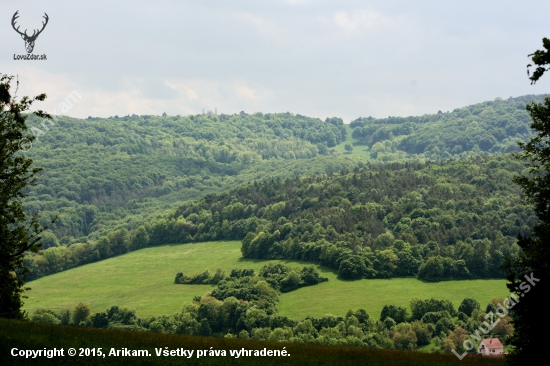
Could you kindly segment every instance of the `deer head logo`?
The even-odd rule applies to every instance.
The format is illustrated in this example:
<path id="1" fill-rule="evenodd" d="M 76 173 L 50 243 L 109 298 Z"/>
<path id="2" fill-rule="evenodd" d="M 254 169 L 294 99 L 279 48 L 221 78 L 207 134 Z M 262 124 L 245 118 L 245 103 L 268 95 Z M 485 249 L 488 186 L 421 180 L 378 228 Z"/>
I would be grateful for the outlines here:
<path id="1" fill-rule="evenodd" d="M 23 33 L 19 31 L 19 25 L 16 29 L 16 20 L 19 16 L 17 10 L 12 18 L 12 26 L 16 32 L 20 34 L 22 38 L 25 42 L 25 46 L 28 54 L 32 53 L 36 39 L 38 36 L 44 29 L 47 24 L 49 19 L 47 14 L 45 12 L 45 22 L 41 22 L 43 23 L 42 29 L 38 30 L 34 30 L 32 35 L 30 37 L 27 33 L 27 29 Z"/>

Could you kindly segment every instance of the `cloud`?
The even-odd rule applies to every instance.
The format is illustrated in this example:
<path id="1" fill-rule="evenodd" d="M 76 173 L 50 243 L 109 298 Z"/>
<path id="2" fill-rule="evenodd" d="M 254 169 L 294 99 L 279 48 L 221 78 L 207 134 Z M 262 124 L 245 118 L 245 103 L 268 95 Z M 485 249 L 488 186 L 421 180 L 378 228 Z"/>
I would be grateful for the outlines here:
<path id="1" fill-rule="evenodd" d="M 82 96 L 66 114 L 72 116 L 84 118 L 90 115 L 96 117 L 104 117 L 116 115 L 147 114 L 159 115 L 165 112 L 174 115 L 179 114 L 183 115 L 200 113 L 202 108 L 211 109 L 215 107 L 228 113 L 234 113 L 236 109 L 251 108 L 257 108 L 256 103 L 261 101 L 270 94 L 267 88 L 241 80 L 178 79 L 164 80 L 153 77 L 122 77 L 123 88 L 107 89 L 86 81 L 78 81 L 66 75 L 59 73 L 52 73 L 30 67 L 20 73 L 20 86 L 18 95 L 37 95 L 46 91 L 47 95 L 46 101 L 33 104 L 34 109 L 40 109 L 53 112 L 73 90 Z"/>
<path id="2" fill-rule="evenodd" d="M 243 85 L 239 86 L 234 87 L 235 92 L 241 97 L 250 100 L 256 100 L 260 99 L 260 96 L 258 95 L 258 91 L 250 87 Z"/>
<path id="3" fill-rule="evenodd" d="M 380 30 L 393 27 L 403 22 L 404 19 L 400 18 L 393 18 L 385 15 L 378 11 L 370 10 L 366 10 L 358 10 L 347 12 L 346 11 L 336 12 L 333 16 L 333 21 L 339 28 L 348 33 L 356 33 L 364 31 L 371 31 Z"/>
<path id="4" fill-rule="evenodd" d="M 49 98 L 33 107 L 53 111 L 74 89 L 83 97 L 67 114 L 80 117 L 143 114 L 194 114 L 217 107 L 219 113 L 231 114 L 246 111 L 278 112 L 285 111 L 318 117 L 339 116 L 350 119 L 362 115 L 384 116 L 431 113 L 495 98 L 547 92 L 550 79 L 530 86 L 525 73 L 528 54 L 541 47 L 550 2 L 540 2 L 537 13 L 517 1 L 503 7 L 497 0 L 477 2 L 475 7 L 459 2 L 429 1 L 423 2 L 342 0 L 286 0 L 229 2 L 220 0 L 197 1 L 134 1 L 81 3 L 77 8 L 66 0 L 38 6 L 32 2 L 19 2 L 20 25 L 31 29 L 40 23 L 45 10 L 51 20 L 36 44 L 36 54 L 47 53 L 47 61 L 36 62 L 14 61 L 12 55 L 25 53 L 22 40 L 9 24 L 15 9 L 6 1 L 0 3 L 5 22 L 0 31 L 5 51 L 0 60 L 0 71 L 21 77 L 19 95 L 35 95 L 45 92 Z"/>
<path id="5" fill-rule="evenodd" d="M 289 27 L 285 27 L 278 23 L 265 17 L 252 13 L 243 12 L 236 15 L 236 18 L 254 26 L 259 34 L 264 38 L 271 41 L 276 41 L 280 43 L 284 43 L 288 42 L 290 36 L 292 36 L 292 33 Z"/>
<path id="6" fill-rule="evenodd" d="M 197 88 L 191 87 L 188 83 L 174 82 L 166 82 L 167 86 L 174 90 L 178 90 L 184 94 L 187 98 L 190 101 L 199 99 L 199 95 L 195 89 Z"/>
<path id="7" fill-rule="evenodd" d="M 139 95 L 147 99 L 157 99 L 161 100 L 172 99 L 178 98 L 179 94 L 177 90 L 169 86 L 166 82 L 154 78 L 150 78 L 139 81 Z"/>

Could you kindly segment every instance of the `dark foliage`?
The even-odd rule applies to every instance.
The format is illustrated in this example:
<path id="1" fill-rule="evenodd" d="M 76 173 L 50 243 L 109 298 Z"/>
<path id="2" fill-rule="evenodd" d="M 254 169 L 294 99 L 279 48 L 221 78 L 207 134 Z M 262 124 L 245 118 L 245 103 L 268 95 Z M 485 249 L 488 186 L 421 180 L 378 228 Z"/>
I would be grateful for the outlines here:
<path id="1" fill-rule="evenodd" d="M 540 301 L 550 292 L 550 251 L 548 246 L 550 242 L 550 98 L 546 98 L 544 103 L 529 103 L 526 108 L 532 119 L 531 127 L 537 133 L 528 143 L 519 144 L 523 150 L 519 157 L 525 160 L 528 167 L 528 173 L 516 178 L 515 182 L 522 187 L 526 199 L 534 208 L 535 213 L 539 220 L 529 235 L 519 235 L 518 244 L 521 249 L 519 256 L 509 259 L 505 267 L 509 272 L 508 279 L 510 283 L 506 286 L 521 299 L 510 311 L 512 322 L 515 330 L 509 341 L 515 347 L 506 360 L 511 365 L 520 365 L 534 363 L 536 358 L 534 352 L 544 347 L 544 336 L 548 322 L 539 316 L 545 311 L 544 301 Z M 548 64 L 548 52 L 538 51 L 534 54 L 533 61 L 540 65 Z M 539 67 L 531 79 L 534 83 L 543 74 L 544 70 Z M 544 45 L 547 50 L 550 44 L 549 39 L 544 39 Z"/>
<path id="2" fill-rule="evenodd" d="M 537 66 L 535 70 L 531 76 L 529 68 L 533 65 L 531 64 L 527 65 L 529 78 L 534 85 L 544 73 L 549 70 L 547 65 L 550 65 L 550 39 L 544 37 L 542 40 L 544 50 L 536 50 L 534 53 L 529 55 L 533 63 Z"/>
<path id="3" fill-rule="evenodd" d="M 221 270 L 222 269 L 217 269 L 213 275 L 207 270 L 201 273 L 190 276 L 186 276 L 181 272 L 177 273 L 175 279 L 175 284 L 216 284 L 220 281 L 225 278 L 225 271 Z"/>
<path id="4" fill-rule="evenodd" d="M 26 251 L 39 251 L 42 229 L 38 221 L 38 217 L 36 213 L 29 218 L 23 210 L 22 200 L 28 195 L 28 187 L 35 184 L 36 176 L 41 169 L 32 167 L 33 161 L 22 153 L 19 149 L 27 147 L 34 141 L 34 137 L 29 134 L 26 122 L 27 114 L 34 102 L 45 100 L 46 95 L 42 94 L 33 98 L 25 97 L 17 98 L 18 80 L 15 89 L 11 86 L 14 77 L 0 74 L 0 317 L 16 319 L 25 318 L 25 313 L 21 310 L 23 293 L 26 289 L 24 285 L 28 270 L 22 263 Z M 46 120 L 51 117 L 41 111 L 33 112 L 36 117 Z"/>

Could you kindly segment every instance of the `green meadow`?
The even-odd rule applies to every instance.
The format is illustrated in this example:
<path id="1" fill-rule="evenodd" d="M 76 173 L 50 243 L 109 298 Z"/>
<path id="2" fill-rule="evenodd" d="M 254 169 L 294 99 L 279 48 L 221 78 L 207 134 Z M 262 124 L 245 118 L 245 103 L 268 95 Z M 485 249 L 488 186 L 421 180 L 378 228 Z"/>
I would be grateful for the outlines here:
<path id="1" fill-rule="evenodd" d="M 354 129 L 349 126 L 349 124 L 345 124 L 345 126 L 347 133 L 346 139 L 339 144 L 334 147 L 335 150 L 341 154 L 350 155 L 345 149 L 345 144 L 349 144 L 353 146 L 353 150 L 351 155 L 355 155 L 360 156 L 368 160 L 371 160 L 370 151 L 367 145 L 360 143 L 356 140 L 352 138 L 352 134 Z"/>
<path id="2" fill-rule="evenodd" d="M 258 270 L 269 261 L 242 259 L 239 240 L 188 244 L 170 245 L 147 248 L 45 277 L 28 283 L 31 288 L 25 301 L 25 310 L 31 313 L 38 308 L 48 308 L 53 310 L 72 309 L 80 302 L 89 303 L 92 313 L 105 310 L 114 305 L 133 309 L 141 317 L 171 314 L 180 311 L 182 304 L 192 301 L 193 297 L 203 295 L 212 289 L 213 285 L 177 285 L 173 283 L 177 271 L 189 275 L 207 270 L 214 271 L 219 267 L 228 272 L 234 268 L 251 268 Z M 409 301 L 412 297 L 425 298 L 450 299 L 457 307 L 465 297 L 474 297 L 484 306 L 493 297 L 507 297 L 506 280 L 477 280 L 428 283 L 411 278 L 375 279 L 351 281 L 340 281 L 334 271 L 322 266 L 316 266 L 323 276 L 328 277 L 330 281 L 280 295 L 279 314 L 298 319 L 311 316 L 318 317 L 328 313 L 344 316 L 348 309 L 364 308 L 371 316 L 378 317 L 385 303 L 408 307 Z M 278 262 L 299 266 L 309 265 L 305 262 L 283 260 Z"/>

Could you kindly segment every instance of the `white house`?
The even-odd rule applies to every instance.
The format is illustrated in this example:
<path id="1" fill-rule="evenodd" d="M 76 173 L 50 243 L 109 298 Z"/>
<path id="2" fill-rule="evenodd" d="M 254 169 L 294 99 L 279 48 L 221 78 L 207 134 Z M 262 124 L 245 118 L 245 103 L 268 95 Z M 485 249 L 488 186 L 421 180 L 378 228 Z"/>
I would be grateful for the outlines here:
<path id="1" fill-rule="evenodd" d="M 484 356 L 497 356 L 504 355 L 504 347 L 498 338 L 489 338 L 481 341 L 478 347 L 478 353 Z"/>

